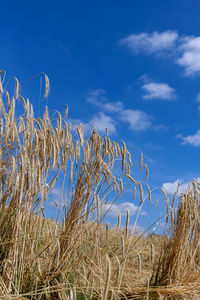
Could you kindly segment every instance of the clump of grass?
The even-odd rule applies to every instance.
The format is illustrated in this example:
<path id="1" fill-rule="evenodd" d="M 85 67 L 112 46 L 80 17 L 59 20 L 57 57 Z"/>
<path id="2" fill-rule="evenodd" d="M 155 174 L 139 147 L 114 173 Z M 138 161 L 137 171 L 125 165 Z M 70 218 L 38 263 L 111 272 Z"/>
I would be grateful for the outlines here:
<path id="1" fill-rule="evenodd" d="M 57 111 L 57 118 L 50 118 L 47 106 L 42 117 L 35 118 L 33 105 L 20 94 L 20 86 L 18 81 L 15 77 L 15 90 L 14 95 L 11 99 L 0 80 L 0 106 L 1 110 L 0 121 L 0 230 L 0 273 L 1 277 L 0 288 L 4 297 L 24 297 L 32 299 L 71 299 L 75 288 L 80 295 L 85 294 L 91 297 L 107 297 L 110 293 L 111 261 L 101 248 L 100 238 L 102 231 L 101 222 L 104 216 L 107 199 L 110 194 L 115 198 L 119 197 L 124 190 L 123 177 L 128 176 L 131 180 L 131 185 L 138 185 L 130 175 L 131 157 L 124 142 L 121 146 L 107 136 L 101 137 L 94 127 L 88 140 L 84 139 L 84 130 L 81 124 L 75 128 L 75 133 L 70 125 Z M 59 230 L 56 224 L 44 218 L 43 212 L 48 193 L 54 186 L 61 172 L 68 186 L 71 197 L 67 199 L 64 218 Z M 112 171 L 116 159 L 121 159 L 121 173 L 118 177 L 114 176 Z M 20 116 L 16 116 L 15 108 L 17 99 L 21 99 L 23 112 Z M 44 74 L 45 80 L 45 97 L 49 94 L 49 78 Z M 107 260 L 107 276 L 104 275 L 105 260 Z M 128 239 L 128 228 L 126 228 L 126 236 Z M 91 229 L 93 238 L 89 237 Z M 66 107 L 65 117 L 68 111 L 68 107 Z M 142 168 L 143 156 L 140 163 Z M 119 279 L 122 281 L 122 272 Z M 142 193 L 142 185 L 139 189 Z M 107 233 L 107 241 L 110 234 Z M 117 269 L 121 268 L 118 263 Z M 91 218 L 94 222 L 90 223 Z"/>
<path id="2" fill-rule="evenodd" d="M 167 208 L 170 212 L 170 219 L 168 237 L 163 244 L 158 263 L 155 267 L 155 270 L 152 276 L 151 284 L 155 286 L 169 286 L 173 285 L 185 287 L 186 290 L 190 284 L 190 291 L 193 285 L 193 291 L 199 293 L 199 288 L 196 287 L 200 284 L 199 276 L 200 272 L 200 244 L 199 240 L 200 228 L 200 187 L 198 182 L 194 180 L 192 190 L 189 186 L 187 191 L 180 196 L 178 200 L 178 206 L 176 211 L 171 207 Z M 169 222 L 169 214 L 167 217 L 166 223 Z"/>
<path id="3" fill-rule="evenodd" d="M 178 198 L 178 209 L 174 210 L 175 195 L 171 207 L 165 191 L 162 190 L 166 201 L 167 213 L 166 225 L 168 229 L 168 235 L 162 236 L 155 235 L 145 236 L 144 233 L 130 231 L 130 213 L 128 209 L 124 229 L 121 225 L 121 216 L 119 211 L 117 228 L 101 223 L 110 208 L 110 199 L 117 199 L 129 186 L 133 187 L 133 200 L 135 200 L 137 188 L 140 193 L 140 204 L 136 221 L 146 199 L 153 202 L 150 188 L 147 184 L 147 196 L 144 195 L 145 187 L 131 176 L 132 160 L 125 143 L 120 144 L 110 139 L 107 135 L 101 136 L 94 127 L 89 137 L 85 139 L 83 126 L 80 124 L 74 128 L 67 120 L 68 105 L 63 118 L 59 112 L 50 117 L 47 106 L 42 117 L 34 118 L 34 109 L 30 102 L 22 96 L 18 80 L 14 77 L 15 87 L 14 96 L 10 97 L 0 79 L 0 299 L 86 299 L 183 299 L 183 295 L 188 299 L 197 299 L 200 294 L 199 285 L 200 263 L 199 240 L 200 229 L 199 206 L 200 186 L 195 180 L 192 187 Z M 68 188 L 67 194 L 58 206 L 57 222 L 44 217 L 44 206 L 48 199 L 48 194 L 56 184 L 60 175 L 63 181 L 62 195 L 64 191 L 64 183 Z M 140 170 L 145 169 L 147 182 L 149 175 L 149 171 L 142 154 L 140 160 Z M 44 95 L 48 97 L 49 87 L 49 78 L 44 74 L 39 74 L 45 78 L 45 88 Z M 17 117 L 16 110 L 20 100 L 24 111 Z M 120 163 L 121 173 L 114 170 L 116 161 Z M 63 209 L 63 219 L 59 224 L 59 215 Z M 4 72 L 0 70 L 0 78 Z M 64 199 L 64 207 L 61 206 Z"/>

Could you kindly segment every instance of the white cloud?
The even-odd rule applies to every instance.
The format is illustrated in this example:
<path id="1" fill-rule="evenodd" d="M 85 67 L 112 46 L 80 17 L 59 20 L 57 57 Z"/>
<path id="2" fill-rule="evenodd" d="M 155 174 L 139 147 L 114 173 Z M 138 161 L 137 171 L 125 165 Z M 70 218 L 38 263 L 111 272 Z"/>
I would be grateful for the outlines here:
<path id="1" fill-rule="evenodd" d="M 149 33 L 131 34 L 124 38 L 119 41 L 120 45 L 124 45 L 128 47 L 133 54 L 136 54 L 140 52 L 147 53 L 156 53 L 172 49 L 175 45 L 178 35 L 176 31 L 166 31 L 160 33 L 156 31 L 150 34 Z"/>
<path id="2" fill-rule="evenodd" d="M 98 89 L 94 90 L 90 90 L 87 99 L 88 102 L 102 109 L 107 113 L 117 113 L 114 118 L 104 114 L 104 112 L 100 112 L 99 114 L 95 116 L 86 124 L 84 124 L 86 130 L 96 127 L 99 132 L 105 132 L 106 127 L 110 133 L 116 132 L 116 125 L 120 124 L 119 120 L 124 123 L 128 123 L 131 130 L 139 131 L 143 131 L 149 128 L 151 128 L 155 130 L 166 129 L 166 126 L 160 124 L 156 125 L 152 125 L 151 117 L 143 111 L 139 110 L 125 109 L 123 103 L 119 101 L 117 102 L 113 102 L 109 100 L 105 97 L 106 91 L 102 89 Z M 153 83 L 145 83 L 143 87 L 149 94 L 143 97 L 150 97 L 150 92 L 153 97 L 158 97 L 158 95 L 163 99 L 164 97 L 173 98 L 174 96 L 174 90 L 166 84 L 156 84 L 158 90 L 160 89 L 162 91 L 151 90 L 154 88 L 149 86 L 155 84 Z M 148 78 L 146 75 L 143 79 L 147 82 Z"/>
<path id="3" fill-rule="evenodd" d="M 163 187 L 165 191 L 169 194 L 174 194 L 177 190 L 177 188 L 180 181 L 181 183 L 181 180 L 177 179 L 179 180 L 177 180 L 173 182 L 169 182 L 163 183 L 162 187 Z M 183 192 L 187 190 L 188 184 L 189 183 L 182 183 L 179 187 L 179 191 L 178 193 L 179 195 Z"/>
<path id="4" fill-rule="evenodd" d="M 169 194 L 173 194 L 172 195 L 177 191 L 178 184 L 180 183 L 180 185 L 178 191 L 178 195 L 180 195 L 185 192 L 187 191 L 188 187 L 189 184 L 191 188 L 192 186 L 192 182 L 188 182 L 182 183 L 182 180 L 178 180 L 180 179 L 177 180 L 173 182 L 169 182 L 163 183 L 162 187 L 163 187 L 165 191 Z M 200 181 L 200 177 L 196 178 L 197 182 L 199 182 Z"/>
<path id="5" fill-rule="evenodd" d="M 200 130 L 199 130 L 193 135 L 189 135 L 185 137 L 183 137 L 183 136 L 179 134 L 178 136 L 177 134 L 177 137 L 182 139 L 182 144 L 189 144 L 189 145 L 197 147 L 200 146 Z"/>
<path id="6" fill-rule="evenodd" d="M 137 54 L 141 53 L 146 54 L 152 54 L 169 53 L 174 56 L 174 62 L 179 65 L 183 67 L 186 76 L 192 76 L 190 75 L 200 74 L 200 36 L 181 36 L 175 31 L 165 31 L 163 32 L 143 33 L 135 34 L 131 34 L 124 38 L 119 41 L 119 44 L 128 47 L 132 54 Z"/>
<path id="7" fill-rule="evenodd" d="M 100 99 L 104 98 L 104 96 L 106 93 L 107 92 L 103 89 L 97 89 L 93 90 L 90 90 L 87 98 L 87 101 L 93 104 L 98 105 L 99 105 L 99 97 Z"/>
<path id="8" fill-rule="evenodd" d="M 127 215 L 127 209 L 129 210 L 130 214 L 130 215 L 134 215 L 137 212 L 138 206 L 135 205 L 131 202 L 122 202 L 124 203 L 116 204 L 106 204 L 106 210 L 108 210 L 109 208 L 108 215 L 115 217 L 118 215 L 118 212 L 119 210 L 122 217 Z M 141 215 L 145 215 L 148 213 L 144 212 L 141 212 Z"/>
<path id="9" fill-rule="evenodd" d="M 102 133 L 106 132 L 106 128 L 107 128 L 109 133 L 115 133 L 116 131 L 116 123 L 114 119 L 109 116 L 106 115 L 102 112 L 101 112 L 96 115 L 86 124 L 84 124 L 85 131 L 93 129 L 94 127 L 96 128 L 98 132 Z"/>
<path id="10" fill-rule="evenodd" d="M 176 60 L 177 63 L 185 68 L 185 74 L 188 75 L 192 75 L 200 72 L 200 37 L 186 37 L 182 39 L 182 43 L 179 49 L 181 53 L 181 57 Z"/>
<path id="11" fill-rule="evenodd" d="M 103 107 L 105 111 L 110 112 L 118 112 L 122 110 L 123 109 L 123 105 L 122 102 L 118 101 L 119 102 L 109 102 L 104 104 Z"/>
<path id="12" fill-rule="evenodd" d="M 76 128 L 81 122 L 82 126 L 83 124 L 84 134 L 88 135 L 96 126 L 97 131 L 100 133 L 105 133 L 107 128 L 109 133 L 115 133 L 116 131 L 116 122 L 112 117 L 108 116 L 103 112 L 99 112 L 99 113 L 93 116 L 92 117 L 88 122 L 84 122 L 83 120 L 79 119 L 69 119 L 69 123 L 75 126 Z"/>
<path id="13" fill-rule="evenodd" d="M 99 107 L 107 112 L 113 113 L 111 112 L 117 112 L 123 109 L 123 103 L 119 101 L 115 102 L 111 102 L 106 96 L 105 98 L 106 91 L 102 89 L 95 89 L 97 90 L 92 90 L 90 91 L 88 96 L 87 99 L 88 102 Z"/>
<path id="14" fill-rule="evenodd" d="M 167 84 L 166 83 L 162 83 L 148 82 L 150 83 L 145 83 L 142 87 L 142 88 L 146 93 L 143 97 L 143 98 L 148 100 L 150 99 L 167 100 L 171 100 L 175 98 L 175 89 L 171 87 Z"/>
<path id="15" fill-rule="evenodd" d="M 131 130 L 140 131 L 146 130 L 152 126 L 152 124 L 150 116 L 143 111 L 139 110 L 123 109 L 125 110 L 121 111 L 119 116 L 120 120 L 129 124 Z"/>
<path id="16" fill-rule="evenodd" d="M 86 101 L 98 107 L 104 111 L 102 111 L 92 117 L 92 119 L 86 123 L 82 122 L 85 132 L 87 133 L 95 127 L 101 133 L 105 133 L 107 128 L 109 133 L 116 133 L 116 126 L 122 123 L 128 123 L 131 130 L 139 131 L 143 131 L 150 128 L 155 130 L 166 129 L 166 126 L 160 124 L 156 125 L 152 125 L 152 121 L 149 115 L 143 111 L 139 110 L 125 109 L 123 103 L 119 101 L 117 102 L 113 102 L 109 100 L 105 96 L 107 91 L 100 89 L 90 90 Z M 80 123 L 80 120 L 70 120 L 75 124 Z M 173 92 L 170 89 L 170 93 L 168 90 L 168 94 Z M 113 114 L 111 116 L 107 114 Z M 115 115 L 112 113 L 116 113 Z"/>

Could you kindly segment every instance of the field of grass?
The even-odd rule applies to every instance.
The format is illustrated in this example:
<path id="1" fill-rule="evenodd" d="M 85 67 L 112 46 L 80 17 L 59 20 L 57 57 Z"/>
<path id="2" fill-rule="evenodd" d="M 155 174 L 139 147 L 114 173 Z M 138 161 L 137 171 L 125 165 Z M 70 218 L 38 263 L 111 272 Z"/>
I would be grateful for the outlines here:
<path id="1" fill-rule="evenodd" d="M 200 227 L 199 184 L 194 180 L 192 188 L 180 196 L 174 195 L 173 202 L 169 201 L 163 189 L 163 196 L 166 202 L 166 234 L 161 236 L 155 234 L 147 235 L 139 232 L 132 234 L 129 228 L 129 211 L 127 210 L 126 227 L 121 227 L 119 214 L 117 227 L 104 226 L 103 221 L 111 199 L 116 200 L 125 190 L 124 181 L 134 191 L 138 190 L 143 205 L 143 185 L 131 177 L 132 163 L 130 154 L 124 142 L 120 144 L 112 140 L 107 136 L 100 136 L 95 128 L 87 139 L 84 138 L 83 128 L 81 124 L 74 129 L 67 121 L 68 106 L 63 118 L 58 111 L 53 117 L 49 115 L 47 106 L 42 117 L 35 119 L 32 104 L 21 95 L 18 80 L 14 77 L 15 85 L 14 96 L 10 97 L 0 81 L 0 208 L 0 299 L 71 299 L 180 299 L 200 299 L 200 258 L 199 245 Z M 65 205 L 60 207 L 64 216 L 62 222 L 44 218 L 44 204 L 60 175 L 68 188 Z M 45 74 L 45 97 L 48 93 L 49 85 L 48 78 Z M 113 170 L 117 161 L 120 172 L 117 178 Z M 16 105 L 22 105 L 24 112 L 18 116 Z M 148 197 L 151 202 L 151 192 L 147 183 Z M 146 179 L 148 182 L 148 168 L 145 164 L 146 172 Z M 143 166 L 143 158 L 141 154 L 141 169 Z"/>

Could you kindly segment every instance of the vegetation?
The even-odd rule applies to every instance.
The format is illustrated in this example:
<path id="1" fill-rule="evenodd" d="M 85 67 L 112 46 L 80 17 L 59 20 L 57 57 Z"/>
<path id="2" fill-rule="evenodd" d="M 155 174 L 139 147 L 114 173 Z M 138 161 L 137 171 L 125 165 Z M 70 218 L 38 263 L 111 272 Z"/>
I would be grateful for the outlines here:
<path id="1" fill-rule="evenodd" d="M 11 99 L 0 80 L 0 227 L 0 299 L 149 299 L 197 299 L 200 294 L 200 270 L 199 237 L 200 229 L 199 184 L 194 180 L 193 187 L 179 197 L 175 195 L 171 205 L 164 190 L 166 205 L 166 223 L 168 234 L 161 236 L 156 235 L 146 236 L 141 233 L 131 234 L 129 227 L 130 215 L 128 209 L 125 229 L 121 225 L 121 217 L 118 213 L 118 226 L 110 228 L 102 222 L 112 200 L 116 200 L 128 187 L 132 187 L 134 198 L 137 187 L 141 197 L 140 209 L 144 201 L 142 184 L 131 177 L 132 160 L 124 141 L 121 146 L 107 136 L 100 136 L 94 128 L 88 139 L 84 139 L 83 128 L 81 124 L 74 129 L 67 121 L 67 105 L 64 119 L 57 111 L 57 117 L 50 117 L 47 106 L 42 117 L 35 118 L 32 105 L 19 94 L 19 83 L 15 77 L 15 93 Z M 68 191 L 58 209 L 58 217 L 56 222 L 43 216 L 44 206 L 48 198 L 48 194 L 53 188 L 59 176 L 67 183 Z M 23 113 L 17 116 L 15 107 L 20 99 L 23 106 Z M 45 74 L 45 97 L 48 93 L 49 85 L 48 78 Z M 64 216 L 61 224 L 58 220 L 62 209 Z M 151 191 L 147 184 L 149 201 L 151 201 Z M 178 209 L 173 208 L 178 198 Z M 148 181 L 148 169 L 146 165 L 146 178 Z M 141 156 L 141 170 L 143 166 L 143 156 Z M 115 177 L 115 167 L 119 173 Z"/>

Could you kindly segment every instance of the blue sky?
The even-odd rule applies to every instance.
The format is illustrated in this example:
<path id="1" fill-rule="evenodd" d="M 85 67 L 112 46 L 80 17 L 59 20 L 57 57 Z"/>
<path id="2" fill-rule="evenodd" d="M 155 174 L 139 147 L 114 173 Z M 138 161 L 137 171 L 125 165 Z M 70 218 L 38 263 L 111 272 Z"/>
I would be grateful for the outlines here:
<path id="1" fill-rule="evenodd" d="M 139 156 L 137 152 L 143 151 L 145 162 L 149 165 L 150 175 L 149 185 L 153 188 L 157 186 L 164 186 L 169 194 L 175 191 L 178 180 L 186 183 L 200 176 L 200 22 L 199 18 L 200 2 L 196 0 L 188 1 L 184 0 L 162 1 L 158 0 L 122 1 L 86 1 L 14 1 L 1 3 L 1 38 L 0 55 L 1 69 L 7 70 L 7 78 L 13 75 L 17 76 L 22 85 L 31 77 L 38 72 L 44 72 L 49 76 L 51 88 L 48 103 L 51 112 L 56 109 L 64 113 L 65 103 L 69 105 L 69 117 L 72 122 L 82 121 L 86 129 L 95 126 L 101 133 L 107 127 L 112 138 L 118 141 L 125 140 L 137 162 Z M 35 79 L 22 90 L 22 94 L 29 97 L 34 106 L 35 111 L 39 111 L 40 87 L 40 79 Z M 40 110 L 44 108 L 46 102 L 41 99 Z M 129 196 L 120 202 L 130 202 Z M 151 207 L 147 207 L 147 216 L 151 211 Z"/>

